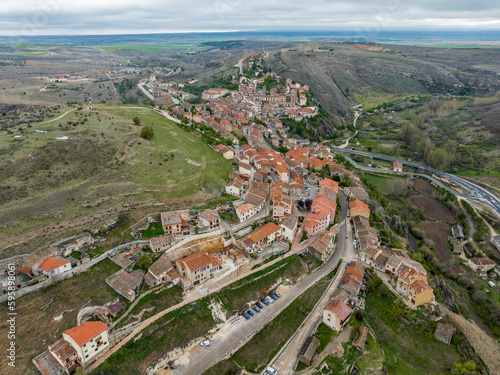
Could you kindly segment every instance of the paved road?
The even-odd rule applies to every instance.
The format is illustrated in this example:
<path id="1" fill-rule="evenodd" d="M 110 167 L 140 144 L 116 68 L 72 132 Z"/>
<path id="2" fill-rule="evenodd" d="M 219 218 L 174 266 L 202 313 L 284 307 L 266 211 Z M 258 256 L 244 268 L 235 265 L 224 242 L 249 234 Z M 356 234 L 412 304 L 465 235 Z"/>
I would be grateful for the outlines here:
<path id="1" fill-rule="evenodd" d="M 491 207 L 496 214 L 500 217 L 500 200 L 492 193 L 485 189 L 462 178 L 443 172 L 437 170 L 417 163 L 400 160 L 404 165 L 412 166 L 445 178 L 470 191 L 469 195 L 456 192 L 434 179 L 432 180 L 447 190 L 460 197 L 470 200 L 483 203 Z M 379 159 L 389 161 L 397 161 L 397 158 L 360 151 L 344 149 L 335 146 L 331 146 L 332 149 L 355 154 Z M 429 178 L 427 175 L 417 174 L 424 177 Z M 368 168 L 370 169 L 380 171 L 374 168 Z M 364 167 L 361 169 L 365 169 L 369 167 Z"/>
<path id="2" fill-rule="evenodd" d="M 171 116 L 168 112 L 168 111 L 163 110 L 159 110 L 158 112 L 168 119 L 179 124 L 181 124 L 181 120 L 180 120 L 176 118 Z"/>
<path id="3" fill-rule="evenodd" d="M 343 267 L 353 259 L 356 255 L 350 239 L 346 241 L 345 230 L 349 231 L 349 223 L 346 219 L 347 204 L 345 194 L 341 193 L 342 208 L 339 216 L 345 219 L 341 221 L 338 230 L 338 244 L 336 248 L 335 254 L 343 254 L 343 260 L 340 271 L 330 284 L 328 288 L 304 322 L 276 356 L 270 361 L 269 366 L 277 370 L 280 375 L 290 375 L 294 374 L 299 352 L 307 337 L 311 335 L 316 328 L 318 323 L 322 320 L 323 312 L 324 307 L 329 303 L 331 296 L 341 282 L 343 274 Z"/>
<path id="4" fill-rule="evenodd" d="M 144 86 L 146 84 L 146 80 L 142 80 L 138 83 L 137 87 L 150 99 L 154 101 L 154 97 L 153 96 Z"/>
<path id="5" fill-rule="evenodd" d="M 239 68 L 240 74 L 241 75 L 243 75 L 243 62 L 245 59 L 245 57 L 244 57 L 239 60 L 239 62 L 235 65 L 234 66 L 238 68 Z"/>
<path id="6" fill-rule="evenodd" d="M 187 368 L 179 370 L 176 374 L 189 375 L 197 375 L 201 374 L 224 358 L 234 353 L 264 327 L 267 323 L 271 321 L 298 297 L 310 287 L 330 273 L 336 266 L 339 260 L 343 255 L 345 247 L 345 231 L 344 233 L 345 224 L 340 226 L 336 250 L 329 260 L 314 273 L 301 283 L 292 288 L 273 304 L 263 309 L 259 314 L 247 321 L 244 321 L 240 329 L 229 335 L 224 341 L 213 346 L 195 361 L 189 364 Z M 341 205 L 342 203 L 341 217 L 343 222 L 345 222 L 347 202 L 345 194 L 341 193 Z"/>

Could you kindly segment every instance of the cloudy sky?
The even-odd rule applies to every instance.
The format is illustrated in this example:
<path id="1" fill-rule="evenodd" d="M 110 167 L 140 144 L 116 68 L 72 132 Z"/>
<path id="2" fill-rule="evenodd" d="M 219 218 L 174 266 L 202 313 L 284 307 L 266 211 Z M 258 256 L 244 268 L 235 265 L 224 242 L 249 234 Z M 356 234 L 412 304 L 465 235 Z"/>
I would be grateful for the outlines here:
<path id="1" fill-rule="evenodd" d="M 149 33 L 201 31 L 260 31 L 283 30 L 337 30 L 341 29 L 356 30 L 474 30 L 481 29 L 500 30 L 500 1 L 495 0 L 298 0 L 94 0 L 0 0 L 0 35 L 43 35 Z"/>

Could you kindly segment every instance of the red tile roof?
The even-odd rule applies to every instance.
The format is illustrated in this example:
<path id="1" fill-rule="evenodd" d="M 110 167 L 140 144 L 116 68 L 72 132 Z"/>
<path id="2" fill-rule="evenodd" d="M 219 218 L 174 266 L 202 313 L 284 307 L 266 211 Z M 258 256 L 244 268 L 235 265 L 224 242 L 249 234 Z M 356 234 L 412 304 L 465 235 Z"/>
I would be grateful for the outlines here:
<path id="1" fill-rule="evenodd" d="M 49 272 L 62 266 L 68 263 L 70 263 L 69 261 L 61 257 L 57 256 L 47 257 L 40 265 L 39 268 L 47 272 Z"/>
<path id="2" fill-rule="evenodd" d="M 325 308 L 325 310 L 327 310 L 331 311 L 339 316 L 340 320 L 343 321 L 347 319 L 352 313 L 352 309 L 343 302 L 339 300 L 331 300 Z"/>
<path id="3" fill-rule="evenodd" d="M 78 326 L 65 331 L 63 333 L 71 337 L 80 347 L 103 332 L 108 328 L 103 322 L 99 321 L 91 321 L 89 322 L 85 322 Z"/>
<path id="4" fill-rule="evenodd" d="M 350 209 L 351 211 L 353 210 L 360 209 L 364 211 L 370 212 L 369 206 L 363 202 L 357 199 L 356 199 L 349 202 Z"/>
<path id="5" fill-rule="evenodd" d="M 496 264 L 493 261 L 487 257 L 483 257 L 481 258 L 470 258 L 469 261 L 479 266 L 492 265 Z"/>
<path id="6" fill-rule="evenodd" d="M 275 232 L 280 231 L 282 228 L 278 225 L 271 222 L 270 222 L 259 228 L 254 231 L 247 236 L 249 238 L 255 243 L 256 243 Z"/>
<path id="7" fill-rule="evenodd" d="M 417 293 L 420 293 L 426 290 L 433 289 L 425 282 L 420 280 L 416 280 L 411 284 L 411 288 Z"/>
<path id="8" fill-rule="evenodd" d="M 211 264 L 214 266 L 222 264 L 217 257 L 213 256 L 212 254 L 208 254 L 203 252 L 199 252 L 188 256 L 175 262 L 182 268 L 188 268 L 192 272 L 205 267 Z"/>
<path id="9" fill-rule="evenodd" d="M 330 179 L 326 178 L 319 182 L 319 186 L 322 187 L 328 188 L 328 189 L 333 191 L 336 193 L 338 193 L 338 183 Z"/>

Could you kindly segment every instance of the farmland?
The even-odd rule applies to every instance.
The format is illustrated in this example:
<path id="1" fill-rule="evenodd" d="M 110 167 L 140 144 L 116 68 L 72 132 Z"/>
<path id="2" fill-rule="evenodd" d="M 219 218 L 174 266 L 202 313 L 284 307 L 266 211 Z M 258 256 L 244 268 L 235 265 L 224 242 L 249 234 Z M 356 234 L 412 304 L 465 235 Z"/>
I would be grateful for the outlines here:
<path id="1" fill-rule="evenodd" d="M 425 236 L 434 243 L 435 247 L 438 251 L 437 256 L 439 260 L 443 262 L 451 259 L 451 255 L 448 249 L 447 238 L 450 233 L 451 229 L 450 225 L 441 223 L 428 222 L 430 223 L 421 224 L 419 227 L 425 232 Z"/>
<path id="2" fill-rule="evenodd" d="M 419 191 L 428 196 L 435 196 L 437 193 L 435 188 L 430 185 L 430 183 L 425 180 L 421 178 L 417 178 L 419 179 L 414 179 L 413 184 L 414 187 Z"/>
<path id="3" fill-rule="evenodd" d="M 53 229 L 62 229 L 66 234 L 91 223 L 84 217 L 97 216 L 107 221 L 130 204 L 139 206 L 156 202 L 169 202 L 176 204 L 183 202 L 200 202 L 216 198 L 231 169 L 231 163 L 215 152 L 205 143 L 189 134 L 159 114 L 146 107 L 130 107 L 101 105 L 93 112 L 76 110 L 66 115 L 62 120 L 35 127 L 49 132 L 40 134 L 16 130 L 11 134 L 0 134 L 0 175 L 2 179 L 0 222 L 4 223 L 0 230 L 4 255 L 13 254 L 5 249 L 11 241 L 20 242 L 42 240 L 37 245 L 46 244 Z M 142 125 L 152 125 L 155 135 L 151 142 L 138 137 L 141 127 L 133 124 L 131 118 L 138 116 Z M 69 137 L 64 140 L 55 140 L 61 136 Z"/>
<path id="4" fill-rule="evenodd" d="M 424 196 L 415 196 L 410 199 L 410 203 L 416 206 L 420 210 L 427 216 L 432 219 L 446 223 L 451 224 L 455 221 L 452 214 L 447 208 L 437 201 L 431 198 Z"/>

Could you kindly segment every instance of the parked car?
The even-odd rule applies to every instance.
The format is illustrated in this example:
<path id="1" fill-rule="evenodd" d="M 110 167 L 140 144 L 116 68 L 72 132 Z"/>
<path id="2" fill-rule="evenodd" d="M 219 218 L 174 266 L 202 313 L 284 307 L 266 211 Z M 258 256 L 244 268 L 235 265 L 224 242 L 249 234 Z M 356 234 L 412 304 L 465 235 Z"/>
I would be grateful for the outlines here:
<path id="1" fill-rule="evenodd" d="M 267 367 L 266 371 L 266 375 L 278 375 L 278 372 L 274 369 L 271 367 Z"/>
<path id="2" fill-rule="evenodd" d="M 260 311 L 260 310 L 256 305 L 251 308 L 257 313 L 261 312 Z"/>
<path id="3" fill-rule="evenodd" d="M 274 303 L 274 299 L 268 296 L 266 297 L 267 301 L 271 304 Z"/>
<path id="4" fill-rule="evenodd" d="M 347 211 L 347 217 L 350 217 L 350 211 Z"/>
<path id="5" fill-rule="evenodd" d="M 250 315 L 248 314 L 246 313 L 248 312 L 243 312 L 242 314 L 244 318 L 245 316 L 245 319 L 249 320 L 250 319 Z"/>
<path id="6" fill-rule="evenodd" d="M 273 300 L 277 300 L 279 298 L 277 296 L 272 293 L 271 292 L 270 296 Z"/>
<path id="7" fill-rule="evenodd" d="M 261 300 L 263 304 L 264 303 L 265 306 L 269 306 L 270 303 L 268 302 L 266 298 L 262 298 Z"/>
<path id="8" fill-rule="evenodd" d="M 348 237 L 348 233 L 346 233 L 346 240 Z"/>
<path id="9" fill-rule="evenodd" d="M 273 293 L 279 298 L 281 297 L 281 294 L 276 291 L 276 292 Z"/>
<path id="10" fill-rule="evenodd" d="M 249 316 L 254 316 L 254 313 L 250 310 L 245 311 L 247 312 L 247 314 L 251 315 Z"/>
<path id="11" fill-rule="evenodd" d="M 200 343 L 200 346 L 210 346 L 210 342 L 208 339 L 203 341 Z"/>
<path id="12" fill-rule="evenodd" d="M 259 254 L 264 252 L 264 249 L 262 248 L 261 247 L 258 251 Z"/>
<path id="13" fill-rule="evenodd" d="M 257 302 L 256 305 L 258 307 L 261 309 L 265 308 L 264 307 L 260 302 Z"/>

